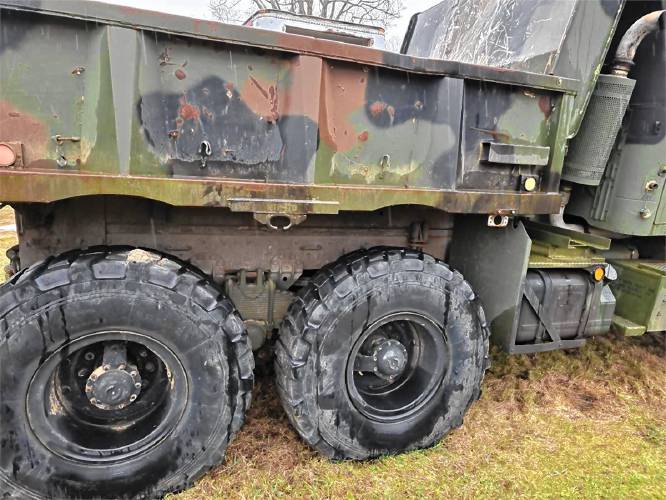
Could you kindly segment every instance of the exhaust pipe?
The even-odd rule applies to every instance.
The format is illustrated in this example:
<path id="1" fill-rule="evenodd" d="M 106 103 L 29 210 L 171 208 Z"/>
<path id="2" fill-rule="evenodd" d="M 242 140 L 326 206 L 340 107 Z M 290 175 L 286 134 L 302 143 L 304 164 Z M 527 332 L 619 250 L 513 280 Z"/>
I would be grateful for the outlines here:
<path id="1" fill-rule="evenodd" d="M 647 14 L 639 19 L 626 31 L 619 44 L 616 51 L 612 69 L 612 74 L 618 76 L 627 77 L 634 64 L 633 61 L 638 47 L 644 38 L 651 33 L 664 29 L 666 21 L 666 10 L 660 10 Z"/>
<path id="2" fill-rule="evenodd" d="M 596 186 L 600 184 L 619 131 L 635 85 L 635 80 L 628 78 L 638 46 L 646 36 L 663 28 L 665 22 L 664 9 L 645 15 L 632 24 L 623 36 L 616 51 L 611 74 L 600 74 L 579 131 L 570 144 L 562 175 L 562 179 L 584 185 Z"/>

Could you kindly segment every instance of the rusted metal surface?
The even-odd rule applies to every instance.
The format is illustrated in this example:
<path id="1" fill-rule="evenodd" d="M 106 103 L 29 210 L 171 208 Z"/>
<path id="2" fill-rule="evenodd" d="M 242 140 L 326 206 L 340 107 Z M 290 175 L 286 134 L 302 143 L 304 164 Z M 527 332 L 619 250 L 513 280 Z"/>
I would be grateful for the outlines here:
<path id="1" fill-rule="evenodd" d="M 658 10 L 645 15 L 636 21 L 626 32 L 620 41 L 616 50 L 613 66 L 613 74 L 626 77 L 634 64 L 634 60 L 638 47 L 646 36 L 659 30 L 664 28 L 666 21 L 666 10 Z"/>
<path id="2" fill-rule="evenodd" d="M 100 245 L 129 245 L 157 250 L 189 261 L 219 281 L 223 281 L 228 273 L 243 269 L 268 271 L 283 279 L 283 275 L 318 269 L 353 250 L 378 246 L 408 247 L 417 245 L 431 255 L 444 258 L 452 236 L 453 216 L 425 207 L 395 207 L 364 213 L 341 212 L 338 216 L 309 215 L 305 222 L 286 231 L 274 231 L 255 221 L 250 214 L 233 212 L 218 208 L 181 208 L 136 198 L 112 197 L 95 197 L 66 200 L 47 205 L 38 204 L 18 205 L 21 266 L 27 266 L 50 255 L 55 255 L 74 248 L 85 248 Z M 414 234 L 417 227 L 421 228 L 417 239 Z"/>
<path id="3" fill-rule="evenodd" d="M 495 213 L 502 210 L 517 214 L 551 213 L 559 209 L 558 187 L 567 132 L 573 114 L 574 82 L 560 77 L 444 61 L 422 59 L 313 38 L 212 23 L 87 2 L 1 0 L 2 37 L 9 42 L 0 47 L 0 70 L 4 76 L 0 97 L 1 140 L 24 144 L 23 168 L 0 171 L 0 200 L 11 202 L 47 202 L 79 196 L 112 194 L 144 197 L 178 206 L 218 206 L 251 211 L 268 220 L 272 214 L 336 213 L 341 210 L 367 211 L 398 204 L 424 205 L 455 213 Z M 548 163 L 489 163 L 481 160 L 482 144 L 489 141 L 524 147 L 551 148 Z M 539 188 L 531 194 L 521 189 L 524 177 L 534 177 Z"/>
<path id="4" fill-rule="evenodd" d="M 21 171 L 1 170 L 0 200 L 46 202 L 77 196 L 109 194 L 140 196 L 182 206 L 227 206 L 262 213 L 302 214 L 375 209 L 396 204 L 420 204 L 458 213 L 545 213 L 558 211 L 557 192 L 566 137 L 578 111 L 568 91 L 578 88 L 575 81 L 557 76 L 478 66 L 465 61 L 423 59 L 305 37 L 211 23 L 94 3 L 4 0 L 0 3 L 4 44 L 0 56 L 3 75 L 8 75 L 0 93 L 1 140 L 24 143 L 25 155 Z M 550 152 L 548 161 L 497 163 L 482 160 L 482 144 L 490 142 Z M 525 177 L 536 178 L 539 189 L 533 193 L 520 192 Z M 49 54 L 55 40 L 63 52 L 56 57 Z M 59 81 L 57 96 L 48 81 Z M 49 78 L 31 78 L 38 71 Z M 470 60 L 502 65 L 494 60 Z"/>
<path id="5" fill-rule="evenodd" d="M 309 199 L 334 202 L 338 205 L 312 203 L 308 205 L 311 213 L 332 213 L 331 207 L 336 207 L 337 211 L 348 210 L 369 211 L 396 205 L 414 204 L 433 207 L 452 213 L 491 213 L 507 210 L 515 214 L 524 213 L 553 213 L 559 210 L 560 197 L 558 193 L 510 193 L 498 191 L 453 191 L 395 188 L 378 188 L 357 186 L 311 186 L 305 185 L 181 179 L 177 182 L 166 178 L 136 177 L 120 177 L 97 175 L 47 172 L 5 171 L 0 173 L 2 196 L 5 201 L 14 203 L 28 200 L 39 203 L 48 203 L 59 199 L 108 194 L 135 196 L 164 202 L 176 206 L 232 207 L 236 198 L 257 198 L 256 204 L 246 207 L 262 212 L 265 207 L 265 199 L 276 200 L 280 203 L 280 213 L 286 213 L 291 200 Z M 299 213 L 303 205 L 296 203 L 297 211 L 291 213 Z"/>
<path id="6" fill-rule="evenodd" d="M 447 74 L 453 76 L 483 77 L 488 80 L 569 91 L 575 91 L 576 81 L 571 79 L 469 64 L 453 61 L 444 61 L 414 57 L 363 47 L 303 36 L 244 27 L 144 10 L 132 7 L 118 6 L 90 1 L 82 3 L 78 0 L 2 0 L 0 4 L 3 8 L 45 13 L 54 16 L 87 21 L 179 36 L 191 37 L 238 45 L 321 56 L 364 64 L 402 69 L 415 73 L 436 74 Z"/>

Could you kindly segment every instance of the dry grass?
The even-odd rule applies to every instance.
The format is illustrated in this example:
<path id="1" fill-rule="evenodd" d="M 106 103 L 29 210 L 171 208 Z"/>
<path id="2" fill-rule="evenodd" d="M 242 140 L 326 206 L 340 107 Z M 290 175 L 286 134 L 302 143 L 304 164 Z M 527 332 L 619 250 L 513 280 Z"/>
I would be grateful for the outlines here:
<path id="1" fill-rule="evenodd" d="M 464 425 L 431 449 L 360 463 L 333 463 L 316 456 L 293 432 L 277 399 L 271 377 L 259 378 L 247 423 L 228 449 L 226 463 L 212 471 L 188 491 L 171 497 L 175 500 L 276 497 L 349 498 L 449 497 L 456 498 L 550 497 L 587 498 L 666 498 L 666 338 L 663 333 L 634 338 L 612 336 L 591 341 L 581 350 L 509 357 L 494 350 L 493 365 L 484 382 L 484 393 L 467 415 Z M 0 265 L 5 266 L 4 251 L 17 242 L 13 233 L 0 233 Z M 13 215 L 8 208 L 0 211 L 0 225 L 13 224 Z"/>
<path id="2" fill-rule="evenodd" d="M 8 263 L 5 253 L 7 249 L 17 244 L 18 242 L 16 234 L 12 232 L 0 231 L 0 282 L 4 277 L 4 268 Z M 12 225 L 15 223 L 13 210 L 9 207 L 0 208 L 0 226 Z"/>
<path id="3" fill-rule="evenodd" d="M 194 488 L 174 497 L 180 500 L 207 498 L 257 498 L 262 497 L 357 498 L 442 497 L 462 498 L 533 497 L 597 497 L 666 498 L 666 339 L 663 334 L 653 334 L 635 340 L 615 336 L 597 339 L 578 351 L 509 357 L 495 351 L 493 365 L 484 383 L 484 393 L 468 414 L 463 425 L 432 449 L 360 463 L 332 463 L 313 454 L 290 429 L 269 378 L 259 380 L 254 404 L 245 427 L 228 449 L 226 463 L 207 475 Z"/>

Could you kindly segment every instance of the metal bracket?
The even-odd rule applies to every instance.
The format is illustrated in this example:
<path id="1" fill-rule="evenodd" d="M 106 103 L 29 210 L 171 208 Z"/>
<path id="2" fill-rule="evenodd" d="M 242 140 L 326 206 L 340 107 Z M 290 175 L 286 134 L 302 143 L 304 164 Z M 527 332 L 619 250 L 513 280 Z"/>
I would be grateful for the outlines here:
<path id="1" fill-rule="evenodd" d="M 488 227 L 497 228 L 502 228 L 507 226 L 509 222 L 510 217 L 515 216 L 515 210 L 511 209 L 497 209 L 494 214 L 488 215 L 487 224 Z"/>
<path id="2" fill-rule="evenodd" d="M 294 214 L 272 213 L 259 213 L 255 212 L 253 215 L 254 219 L 270 228 L 274 230 L 288 230 L 295 225 L 297 225 L 305 221 L 308 215 L 303 214 Z"/>

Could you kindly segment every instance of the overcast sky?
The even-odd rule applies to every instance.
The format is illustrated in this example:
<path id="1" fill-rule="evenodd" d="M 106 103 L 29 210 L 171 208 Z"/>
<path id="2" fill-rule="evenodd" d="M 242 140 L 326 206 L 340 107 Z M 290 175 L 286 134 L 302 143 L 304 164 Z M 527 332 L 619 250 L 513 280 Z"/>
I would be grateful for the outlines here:
<path id="1" fill-rule="evenodd" d="M 110 3 L 126 5 L 144 9 L 153 10 L 203 19 L 212 19 L 209 7 L 209 0 L 101 0 Z M 424 10 L 442 0 L 403 0 L 404 9 L 401 17 L 391 26 L 387 30 L 387 36 L 398 40 L 402 40 L 407 28 L 409 20 L 413 14 Z"/>

